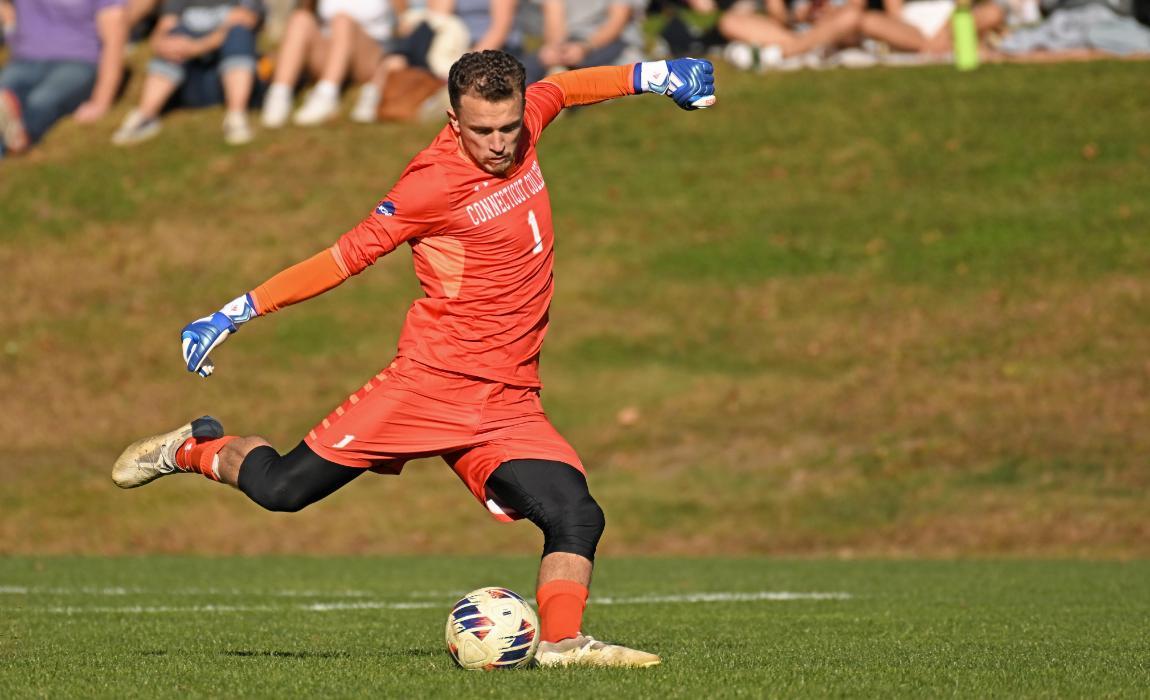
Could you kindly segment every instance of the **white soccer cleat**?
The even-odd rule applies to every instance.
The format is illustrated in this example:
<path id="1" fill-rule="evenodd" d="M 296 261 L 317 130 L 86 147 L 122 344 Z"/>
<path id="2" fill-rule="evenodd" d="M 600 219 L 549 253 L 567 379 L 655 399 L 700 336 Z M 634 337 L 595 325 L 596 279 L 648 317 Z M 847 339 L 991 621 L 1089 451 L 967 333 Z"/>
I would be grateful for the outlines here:
<path id="1" fill-rule="evenodd" d="M 175 459 L 175 452 L 189 437 L 218 438 L 224 436 L 224 429 L 217 420 L 209 416 L 204 416 L 170 432 L 145 438 L 130 445 L 115 462 L 112 473 L 112 480 L 121 488 L 136 488 L 163 476 L 179 471 Z"/>
<path id="2" fill-rule="evenodd" d="M 540 642 L 535 657 L 536 663 L 542 667 L 587 666 L 644 668 L 657 665 L 662 661 L 658 655 L 598 641 L 587 635 L 580 636 L 555 642 Z"/>

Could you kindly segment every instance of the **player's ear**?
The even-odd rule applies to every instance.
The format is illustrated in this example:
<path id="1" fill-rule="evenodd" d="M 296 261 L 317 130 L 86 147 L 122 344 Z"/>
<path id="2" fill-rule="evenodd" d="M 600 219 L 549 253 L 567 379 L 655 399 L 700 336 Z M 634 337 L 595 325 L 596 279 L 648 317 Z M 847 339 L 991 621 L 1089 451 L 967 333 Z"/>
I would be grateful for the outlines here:
<path id="1" fill-rule="evenodd" d="M 461 130 L 458 118 L 454 111 L 450 107 L 445 111 L 452 129 L 458 136 Z"/>

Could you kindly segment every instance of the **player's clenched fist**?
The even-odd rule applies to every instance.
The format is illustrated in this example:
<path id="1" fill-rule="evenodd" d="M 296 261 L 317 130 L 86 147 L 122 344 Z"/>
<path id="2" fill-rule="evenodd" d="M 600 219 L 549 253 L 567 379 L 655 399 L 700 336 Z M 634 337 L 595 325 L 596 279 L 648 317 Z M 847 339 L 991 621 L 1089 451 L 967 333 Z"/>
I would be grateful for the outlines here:
<path id="1" fill-rule="evenodd" d="M 182 354 L 188 371 L 207 378 L 215 367 L 210 358 L 210 353 L 233 333 L 237 331 L 239 326 L 258 315 L 250 294 L 245 294 L 226 305 L 220 310 L 190 323 L 183 328 L 181 335 Z"/>
<path id="2" fill-rule="evenodd" d="M 664 61 L 647 62 L 635 64 L 635 91 L 667 95 L 680 107 L 686 110 L 704 109 L 713 105 L 716 100 L 714 93 L 714 71 L 712 63 L 705 59 L 683 58 Z"/>

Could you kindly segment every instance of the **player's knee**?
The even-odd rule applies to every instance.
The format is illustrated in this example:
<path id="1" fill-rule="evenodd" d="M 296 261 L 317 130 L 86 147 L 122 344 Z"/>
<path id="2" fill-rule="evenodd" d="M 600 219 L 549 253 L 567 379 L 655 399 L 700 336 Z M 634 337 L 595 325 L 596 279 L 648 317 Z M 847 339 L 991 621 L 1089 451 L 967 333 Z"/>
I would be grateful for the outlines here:
<path id="1" fill-rule="evenodd" d="M 277 512 L 297 512 L 312 502 L 289 477 L 290 471 L 281 467 L 283 458 L 272 448 L 265 443 L 248 452 L 241 466 L 238 487 L 253 501 L 267 510 Z"/>
<path id="2" fill-rule="evenodd" d="M 597 545 L 605 528 L 605 516 L 602 509 L 589 492 L 585 491 L 564 503 L 552 504 L 544 529 L 545 540 L 544 553 L 561 552 L 576 554 L 593 560 Z"/>

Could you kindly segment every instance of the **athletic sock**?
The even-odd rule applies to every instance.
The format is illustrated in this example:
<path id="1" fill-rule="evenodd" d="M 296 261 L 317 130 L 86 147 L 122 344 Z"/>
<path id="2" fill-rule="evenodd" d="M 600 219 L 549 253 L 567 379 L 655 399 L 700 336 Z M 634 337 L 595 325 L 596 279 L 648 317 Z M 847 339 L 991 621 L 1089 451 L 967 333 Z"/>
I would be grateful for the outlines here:
<path id="1" fill-rule="evenodd" d="M 199 473 L 212 480 L 220 481 L 220 476 L 218 470 L 218 453 L 230 442 L 239 436 L 225 436 L 217 439 L 189 438 L 177 449 L 175 457 L 176 466 L 183 471 Z"/>
<path id="2" fill-rule="evenodd" d="M 536 594 L 539 610 L 542 641 L 553 642 L 575 637 L 579 635 L 586 603 L 589 593 L 588 588 L 582 584 L 571 580 L 556 579 L 539 586 Z"/>

